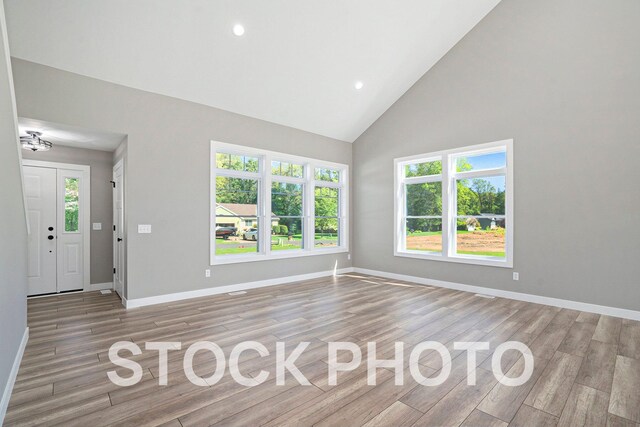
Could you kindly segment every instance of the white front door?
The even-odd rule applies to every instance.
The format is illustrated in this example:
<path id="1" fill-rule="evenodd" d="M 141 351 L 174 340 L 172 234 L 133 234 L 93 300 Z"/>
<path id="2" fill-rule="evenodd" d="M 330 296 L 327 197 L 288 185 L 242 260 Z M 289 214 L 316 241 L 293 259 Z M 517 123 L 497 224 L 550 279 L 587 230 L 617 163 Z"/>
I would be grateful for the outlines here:
<path id="1" fill-rule="evenodd" d="M 124 231 L 124 217 L 123 170 L 122 161 L 113 168 L 113 180 L 114 184 L 113 195 L 113 209 L 114 227 L 113 231 L 114 241 L 114 288 L 120 297 L 124 296 Z"/>
<path id="2" fill-rule="evenodd" d="M 57 243 L 56 236 L 57 232 L 56 213 L 56 169 L 24 166 L 24 183 L 28 209 L 27 208 L 30 232 L 28 239 L 28 295 L 35 295 L 57 292 L 56 278 L 57 264 Z"/>
<path id="3" fill-rule="evenodd" d="M 85 280 L 84 239 L 86 218 L 84 209 L 88 207 L 88 200 L 83 200 L 87 184 L 83 170 L 71 170 L 52 167 L 24 166 L 25 186 L 30 233 L 28 239 L 28 296 L 84 289 Z"/>
<path id="4" fill-rule="evenodd" d="M 82 209 L 86 203 L 80 198 L 83 193 L 82 189 L 84 185 L 83 172 L 75 170 L 57 169 L 58 192 L 57 203 L 58 221 L 57 246 L 58 250 L 57 263 L 57 292 L 83 289 L 83 239 L 84 226 Z"/>

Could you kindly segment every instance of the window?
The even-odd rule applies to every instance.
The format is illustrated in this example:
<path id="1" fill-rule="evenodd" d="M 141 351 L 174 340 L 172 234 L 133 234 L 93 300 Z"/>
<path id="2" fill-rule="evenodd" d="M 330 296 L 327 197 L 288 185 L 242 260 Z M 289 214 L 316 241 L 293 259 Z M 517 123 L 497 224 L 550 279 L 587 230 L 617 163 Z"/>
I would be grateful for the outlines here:
<path id="1" fill-rule="evenodd" d="M 220 264 L 322 254 L 347 251 L 347 219 L 348 169 L 346 165 L 337 164 L 246 147 L 216 142 L 212 142 L 212 173 L 211 264 Z"/>
<path id="2" fill-rule="evenodd" d="M 258 198 L 259 180 L 254 178 L 238 178 L 221 174 L 217 176 L 215 181 L 216 197 L 216 225 L 215 237 L 219 241 L 216 246 L 216 255 L 251 253 L 256 253 L 259 248 L 258 233 L 246 233 L 246 222 L 256 223 L 258 218 Z M 245 244 L 236 242 L 234 238 L 238 233 L 249 242 Z M 245 227 L 239 227 L 244 221 Z"/>
<path id="3" fill-rule="evenodd" d="M 304 248 L 304 234 L 303 230 L 304 226 L 304 219 L 303 196 L 304 184 L 300 183 L 272 182 L 271 199 L 272 231 L 271 250 L 299 250 Z"/>
<path id="4" fill-rule="evenodd" d="M 277 176 L 288 176 L 298 178 L 303 178 L 303 174 L 304 166 L 300 164 L 278 161 L 271 161 L 272 169 L 272 175 Z"/>
<path id="5" fill-rule="evenodd" d="M 314 203 L 315 220 L 314 224 L 315 234 L 315 238 L 314 243 L 315 247 L 332 247 L 339 246 L 340 216 L 340 189 L 316 185 L 314 194 L 315 198 Z"/>
<path id="6" fill-rule="evenodd" d="M 513 267 L 513 180 L 512 139 L 465 148 L 403 158 L 395 160 L 396 188 L 396 198 L 395 255 L 437 260 L 506 267 Z"/>
<path id="7" fill-rule="evenodd" d="M 79 232 L 79 178 L 72 178 L 66 177 L 64 182 L 65 184 L 64 211 L 65 209 L 65 232 Z"/>

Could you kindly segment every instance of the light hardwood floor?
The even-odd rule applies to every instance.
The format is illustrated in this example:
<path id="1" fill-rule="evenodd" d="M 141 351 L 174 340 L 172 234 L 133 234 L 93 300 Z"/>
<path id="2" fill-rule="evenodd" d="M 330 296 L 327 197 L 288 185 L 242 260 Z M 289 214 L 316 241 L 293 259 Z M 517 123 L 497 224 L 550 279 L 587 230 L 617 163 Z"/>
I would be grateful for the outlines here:
<path id="1" fill-rule="evenodd" d="M 220 295 L 124 311 L 117 296 L 94 292 L 28 300 L 30 337 L 5 420 L 6 425 L 54 425 L 99 427 L 104 425 L 231 426 L 237 425 L 258 426 L 508 426 L 640 426 L 640 322 L 498 298 L 489 299 L 462 292 L 353 274 L 253 290 L 239 296 Z M 417 384 L 405 368 L 404 385 L 395 385 L 393 370 L 378 369 L 376 386 L 367 386 L 366 342 L 376 341 L 378 358 L 393 358 L 395 341 L 405 342 L 405 356 L 420 341 L 438 340 L 451 350 L 453 359 L 449 379 L 435 388 Z M 254 387 L 240 386 L 227 373 L 219 383 L 206 388 L 189 383 L 181 367 L 186 347 L 199 340 L 214 341 L 228 354 L 237 342 L 255 340 L 267 346 L 271 355 L 262 358 L 255 352 L 244 353 L 239 367 L 243 374 L 256 376 L 263 369 L 271 372 L 268 381 Z M 529 345 L 536 359 L 533 377 L 521 387 L 508 387 L 498 383 L 491 370 L 491 354 L 497 345 L 513 339 Z M 107 355 L 108 347 L 120 340 L 132 341 L 142 347 L 143 354 L 130 358 L 143 365 L 143 381 L 129 388 L 111 384 L 106 373 L 114 368 Z M 363 350 L 363 362 L 357 370 L 339 374 L 337 386 L 328 386 L 327 345 L 329 341 L 355 341 Z M 295 363 L 313 385 L 301 386 L 289 375 L 284 386 L 275 385 L 275 342 L 285 341 L 289 352 L 301 341 L 312 342 Z M 467 385 L 466 353 L 453 349 L 453 341 L 489 341 L 491 350 L 479 352 L 476 386 Z M 144 351 L 145 341 L 180 341 L 183 349 L 169 352 L 168 386 L 158 386 L 158 352 Z M 501 361 L 508 376 L 519 376 L 525 364 L 517 352 L 509 351 Z M 435 375 L 443 366 L 435 352 L 425 352 L 419 360 L 423 375 Z M 194 360 L 195 372 L 206 377 L 213 372 L 215 363 L 207 352 L 198 352 Z M 131 371 L 120 369 L 124 377 Z"/>

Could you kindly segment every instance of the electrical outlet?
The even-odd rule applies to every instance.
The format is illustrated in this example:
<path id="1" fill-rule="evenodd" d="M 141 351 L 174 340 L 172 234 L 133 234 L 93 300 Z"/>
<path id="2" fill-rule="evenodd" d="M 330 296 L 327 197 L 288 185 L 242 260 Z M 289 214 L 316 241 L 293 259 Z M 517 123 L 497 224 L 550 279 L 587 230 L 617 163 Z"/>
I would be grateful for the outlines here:
<path id="1" fill-rule="evenodd" d="M 211 271 L 210 269 L 206 269 L 205 272 L 205 277 L 211 277 Z"/>
<path id="2" fill-rule="evenodd" d="M 350 260 L 351 260 L 351 255 L 349 252 L 347 255 L 347 259 Z"/>
<path id="3" fill-rule="evenodd" d="M 92 229 L 95 230 L 102 230 L 102 223 L 93 223 L 92 225 Z"/>
<path id="4" fill-rule="evenodd" d="M 138 233 L 141 234 L 146 234 L 151 233 L 151 225 L 149 224 L 138 224 Z"/>
<path id="5" fill-rule="evenodd" d="M 514 281 L 518 281 L 519 279 L 519 273 L 517 272 L 513 272 L 513 279 Z"/>

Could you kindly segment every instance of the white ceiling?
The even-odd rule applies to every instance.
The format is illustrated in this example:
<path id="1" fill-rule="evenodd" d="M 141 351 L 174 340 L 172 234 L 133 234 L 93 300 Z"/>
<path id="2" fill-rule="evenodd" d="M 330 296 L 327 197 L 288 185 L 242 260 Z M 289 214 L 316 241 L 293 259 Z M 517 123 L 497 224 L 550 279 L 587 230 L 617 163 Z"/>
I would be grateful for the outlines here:
<path id="1" fill-rule="evenodd" d="M 103 80 L 196 102 L 335 138 L 352 142 L 492 9 L 500 0 L 181 0 L 5 0 L 11 54 L 16 57 Z M 233 36 L 232 26 L 242 22 L 247 32 L 241 37 Z M 359 80 L 365 83 L 361 91 L 354 90 L 354 83 Z"/>
<path id="2" fill-rule="evenodd" d="M 55 145 L 106 151 L 114 151 L 127 135 L 110 132 L 91 130 L 37 120 L 19 117 L 19 132 L 20 136 L 26 135 L 27 130 L 38 131 L 42 133 L 41 138 L 48 141 Z"/>

